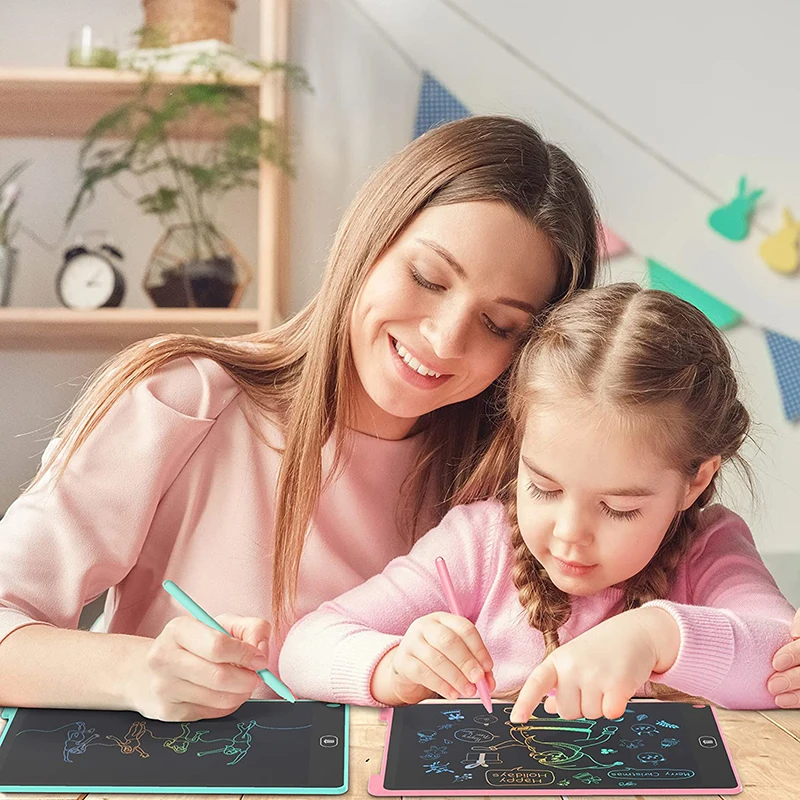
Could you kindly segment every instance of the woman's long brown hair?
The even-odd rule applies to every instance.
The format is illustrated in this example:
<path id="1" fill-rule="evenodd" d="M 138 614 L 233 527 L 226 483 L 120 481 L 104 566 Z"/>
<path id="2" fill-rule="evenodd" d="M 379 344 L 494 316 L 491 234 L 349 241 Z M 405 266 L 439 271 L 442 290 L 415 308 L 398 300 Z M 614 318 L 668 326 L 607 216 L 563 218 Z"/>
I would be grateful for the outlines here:
<path id="1" fill-rule="evenodd" d="M 559 278 L 551 305 L 594 282 L 598 262 L 597 217 L 590 190 L 578 167 L 559 147 L 547 142 L 527 123 L 508 117 L 472 117 L 436 128 L 417 139 L 381 166 L 361 189 L 340 222 L 319 292 L 304 309 L 276 329 L 227 340 L 175 335 L 133 345 L 99 370 L 57 432 L 60 439 L 33 484 L 47 471 L 56 478 L 120 395 L 177 356 L 209 356 L 225 368 L 251 401 L 253 410 L 274 412 L 285 424 L 285 442 L 276 494 L 273 598 L 273 622 L 279 626 L 287 623 L 296 598 L 298 572 L 305 536 L 321 492 L 323 445 L 334 435 L 337 447 L 331 476 L 341 468 L 356 377 L 350 352 L 349 325 L 354 301 L 371 267 L 420 211 L 431 206 L 474 201 L 504 202 L 546 234 L 558 258 Z M 432 477 L 436 476 L 438 514 L 445 512 L 468 467 L 483 450 L 493 433 L 489 415 L 502 377 L 477 397 L 432 412 L 417 465 L 407 482 L 409 546 L 418 533 L 416 524 Z"/>

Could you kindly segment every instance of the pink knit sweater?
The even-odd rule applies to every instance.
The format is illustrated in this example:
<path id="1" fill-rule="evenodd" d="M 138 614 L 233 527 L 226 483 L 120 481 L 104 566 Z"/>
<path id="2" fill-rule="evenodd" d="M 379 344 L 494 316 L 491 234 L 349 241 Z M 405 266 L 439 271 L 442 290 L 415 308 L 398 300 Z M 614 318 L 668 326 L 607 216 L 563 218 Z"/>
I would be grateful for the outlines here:
<path id="1" fill-rule="evenodd" d="M 446 559 L 463 612 L 477 627 L 493 659 L 498 693 L 521 687 L 532 670 L 545 657 L 543 635 L 528 624 L 510 576 L 513 563 L 509 526 L 502 506 L 493 501 L 454 508 L 435 529 L 425 535 L 407 555 L 395 559 L 379 574 L 302 619 L 290 630 L 280 657 L 281 676 L 301 697 L 376 706 L 369 690 L 371 675 L 382 656 L 398 643 L 414 618 L 448 608 L 433 562 L 439 554 Z M 675 619 L 682 635 L 679 656 L 671 669 L 651 679 L 726 707 L 748 709 L 776 707 L 766 685 L 774 652 L 790 640 L 789 627 L 795 612 L 777 587 L 758 554 L 750 532 L 741 518 L 720 505 L 704 510 L 693 548 L 674 576 L 668 599 L 647 603 L 665 608 Z M 572 615 L 558 633 L 562 644 L 622 610 L 622 589 L 611 587 L 591 597 L 571 597 Z"/>
<path id="2" fill-rule="evenodd" d="M 274 499 L 280 455 L 257 438 L 246 419 L 245 400 L 234 380 L 215 362 L 205 358 L 180 358 L 134 387 L 115 403 L 97 429 L 73 457 L 62 479 L 21 495 L 0 522 L 0 643 L 13 630 L 37 620 L 64 628 L 76 628 L 82 607 L 109 588 L 104 619 L 108 631 L 156 637 L 169 619 L 185 613 L 160 586 L 164 579 L 171 578 L 213 616 L 226 612 L 271 619 Z M 300 566 L 298 616 L 380 572 L 391 559 L 408 551 L 409 545 L 397 522 L 399 488 L 415 461 L 422 437 L 389 442 L 353 432 L 352 451 L 344 472 L 323 490 L 309 533 Z M 262 434 L 278 447 L 284 442 L 277 426 L 264 419 Z M 276 672 L 281 639 L 272 635 L 269 667 Z M 328 475 L 333 455 L 332 441 L 323 448 L 323 474 Z M 275 697 L 266 687 L 258 688 L 255 697 Z"/>

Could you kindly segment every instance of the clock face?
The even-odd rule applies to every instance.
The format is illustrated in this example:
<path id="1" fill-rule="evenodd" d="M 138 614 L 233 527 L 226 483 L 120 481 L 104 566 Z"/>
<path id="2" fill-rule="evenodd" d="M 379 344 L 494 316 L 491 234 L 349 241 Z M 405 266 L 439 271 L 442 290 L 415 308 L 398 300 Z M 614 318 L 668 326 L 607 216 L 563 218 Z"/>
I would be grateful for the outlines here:
<path id="1" fill-rule="evenodd" d="M 66 306 L 76 309 L 96 309 L 104 306 L 114 294 L 117 280 L 113 266 L 105 259 L 95 254 L 88 253 L 78 255 L 68 260 L 59 276 L 59 288 L 62 301 Z"/>

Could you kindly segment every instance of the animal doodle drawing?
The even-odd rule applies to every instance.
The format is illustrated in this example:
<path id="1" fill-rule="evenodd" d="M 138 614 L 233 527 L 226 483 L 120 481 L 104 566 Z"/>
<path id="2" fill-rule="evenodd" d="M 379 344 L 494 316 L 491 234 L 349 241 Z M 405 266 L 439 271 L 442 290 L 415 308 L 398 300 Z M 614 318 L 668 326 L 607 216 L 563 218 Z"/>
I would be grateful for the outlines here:
<path id="1" fill-rule="evenodd" d="M 109 733 L 104 736 L 93 728 L 87 728 L 84 721 L 78 720 L 53 729 L 26 729 L 19 732 L 17 736 L 28 734 L 51 734 L 64 731 L 64 739 L 62 751 L 64 763 L 74 763 L 74 757 L 85 755 L 89 746 L 102 746 L 116 748 L 120 754 L 147 759 L 151 754 L 149 747 L 158 742 L 178 756 L 188 754 L 192 745 L 223 744 L 213 749 L 198 749 L 197 757 L 221 754 L 234 757 L 226 765 L 233 766 L 241 761 L 249 752 L 253 741 L 252 731 L 256 729 L 267 731 L 297 731 L 311 728 L 311 724 L 298 726 L 264 726 L 253 719 L 237 723 L 237 733 L 230 737 L 208 739 L 204 737 L 211 732 L 207 729 L 193 730 L 188 723 L 180 723 L 181 732 L 171 736 L 158 736 L 148 726 L 148 721 L 143 719 L 132 722 L 124 733 Z M 146 738 L 151 744 L 145 744 Z"/>

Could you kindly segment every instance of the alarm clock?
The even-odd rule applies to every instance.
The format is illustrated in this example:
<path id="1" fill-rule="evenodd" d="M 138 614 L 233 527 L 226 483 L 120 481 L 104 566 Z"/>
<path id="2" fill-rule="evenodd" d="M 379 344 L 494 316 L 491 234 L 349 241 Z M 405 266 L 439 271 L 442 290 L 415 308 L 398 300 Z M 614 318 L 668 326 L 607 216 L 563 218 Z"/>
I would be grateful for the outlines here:
<path id="1" fill-rule="evenodd" d="M 117 307 L 122 303 L 125 293 L 125 280 L 117 265 L 123 258 L 121 251 L 109 243 L 104 243 L 95 248 L 90 248 L 80 244 L 72 247 L 65 252 L 63 263 L 56 277 L 56 290 L 58 298 L 63 305 L 71 309 L 82 310 Z"/>

